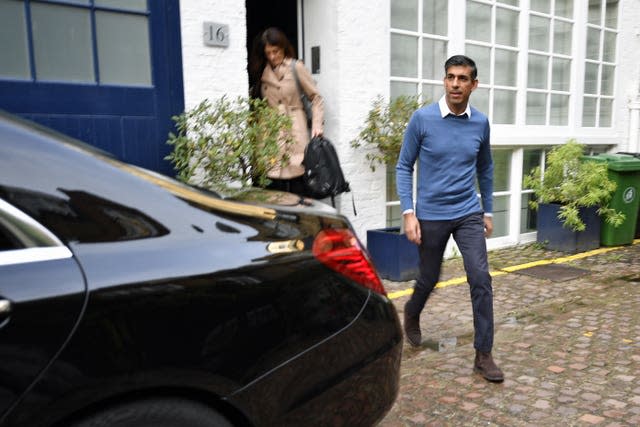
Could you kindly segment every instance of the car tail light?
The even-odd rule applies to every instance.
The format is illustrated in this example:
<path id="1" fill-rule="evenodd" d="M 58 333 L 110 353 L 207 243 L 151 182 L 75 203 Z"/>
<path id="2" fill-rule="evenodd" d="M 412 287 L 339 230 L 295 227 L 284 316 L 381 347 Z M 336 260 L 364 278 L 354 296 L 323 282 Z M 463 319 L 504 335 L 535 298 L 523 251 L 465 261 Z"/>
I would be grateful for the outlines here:
<path id="1" fill-rule="evenodd" d="M 386 292 L 381 282 L 379 277 L 365 251 L 362 250 L 358 240 L 352 232 L 348 229 L 325 229 L 318 234 L 313 242 L 312 253 L 319 261 L 329 268 L 380 294 L 386 295 Z"/>

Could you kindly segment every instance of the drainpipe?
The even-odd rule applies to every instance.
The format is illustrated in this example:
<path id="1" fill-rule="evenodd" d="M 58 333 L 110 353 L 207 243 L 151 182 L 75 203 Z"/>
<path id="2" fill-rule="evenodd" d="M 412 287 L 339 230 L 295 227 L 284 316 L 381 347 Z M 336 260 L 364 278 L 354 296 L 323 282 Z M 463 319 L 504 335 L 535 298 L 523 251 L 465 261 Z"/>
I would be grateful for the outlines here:
<path id="1" fill-rule="evenodd" d="M 640 153 L 639 129 L 640 125 L 640 97 L 629 103 L 628 107 L 630 111 L 630 123 L 628 147 L 628 152 L 635 153 Z"/>

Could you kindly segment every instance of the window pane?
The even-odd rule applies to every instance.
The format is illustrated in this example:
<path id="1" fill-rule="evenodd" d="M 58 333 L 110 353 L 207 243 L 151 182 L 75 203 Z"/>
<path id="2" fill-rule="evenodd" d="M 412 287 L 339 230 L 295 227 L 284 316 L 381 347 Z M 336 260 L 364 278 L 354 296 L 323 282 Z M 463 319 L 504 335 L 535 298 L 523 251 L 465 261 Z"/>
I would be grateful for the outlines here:
<path id="1" fill-rule="evenodd" d="M 534 210 L 529 207 L 529 201 L 534 198 L 534 193 L 526 193 L 522 194 L 521 201 L 521 222 L 520 231 L 521 233 L 532 232 L 536 230 L 537 214 Z"/>
<path id="2" fill-rule="evenodd" d="M 494 164 L 494 192 L 505 191 L 509 191 L 510 187 L 510 174 L 511 154 L 511 150 L 500 149 L 502 150 L 492 150 L 492 156 Z"/>
<path id="3" fill-rule="evenodd" d="M 386 179 L 387 183 L 386 188 L 386 201 L 395 201 L 399 200 L 399 196 L 397 194 L 396 177 L 395 164 L 390 164 L 392 165 L 387 165 L 386 170 Z"/>
<path id="4" fill-rule="evenodd" d="M 95 82 L 94 74 L 90 15 L 88 10 L 69 7 L 36 3 L 31 3 L 31 10 L 36 77 L 39 80 L 54 80 L 88 82 Z M 57 52 L 53 56 L 51 52 Z"/>
<path id="5" fill-rule="evenodd" d="M 485 115 L 489 115 L 489 89 L 485 88 L 477 88 L 472 94 L 470 100 L 470 104 L 474 106 L 478 110 L 485 114 Z"/>
<path id="6" fill-rule="evenodd" d="M 599 127 L 610 127 L 612 123 L 612 109 L 613 99 L 600 99 L 600 110 Z"/>
<path id="7" fill-rule="evenodd" d="M 390 82 L 390 95 L 392 99 L 402 95 L 416 96 L 417 92 L 417 84 L 413 83 L 397 82 Z"/>
<path id="8" fill-rule="evenodd" d="M 509 215 L 509 203 L 510 197 L 507 195 L 503 196 L 495 196 L 493 200 L 494 211 L 493 214 L 493 224 L 494 228 L 493 230 L 492 237 L 499 237 L 508 235 Z"/>
<path id="9" fill-rule="evenodd" d="M 582 126 L 587 127 L 595 127 L 596 112 L 597 98 L 586 98 L 585 96 L 583 103 L 583 121 Z"/>
<path id="10" fill-rule="evenodd" d="M 609 31 L 605 31 L 604 36 L 603 57 L 603 61 L 610 62 L 615 62 L 616 52 L 616 33 L 611 32 Z"/>
<path id="11" fill-rule="evenodd" d="M 533 169 L 541 164 L 541 160 L 542 150 L 540 149 L 524 149 L 523 154 L 523 173 L 522 178 L 530 173 Z"/>
<path id="12" fill-rule="evenodd" d="M 422 102 L 437 102 L 444 94 L 444 89 L 442 84 L 437 85 L 425 84 L 422 87 Z"/>
<path id="13" fill-rule="evenodd" d="M 495 54 L 495 70 L 499 70 L 495 75 L 494 83 L 497 85 L 512 86 L 516 86 L 517 70 L 517 52 L 500 49 L 496 49 Z"/>
<path id="14" fill-rule="evenodd" d="M 549 14 L 550 12 L 550 0 L 531 0 L 530 6 L 531 10 L 535 11 Z"/>
<path id="15" fill-rule="evenodd" d="M 95 16 L 96 22 L 96 30 L 99 59 L 100 79 L 101 83 L 122 84 L 151 85 L 151 75 L 148 28 L 147 16 L 139 16 L 97 11 Z"/>
<path id="16" fill-rule="evenodd" d="M 585 85 L 584 89 L 585 93 L 590 94 L 598 94 L 598 74 L 599 68 L 598 64 L 592 63 L 585 63 Z"/>
<path id="17" fill-rule="evenodd" d="M 518 45 L 518 23 L 519 13 L 510 9 L 496 8 L 496 43 L 508 46 L 517 47 Z"/>
<path id="18" fill-rule="evenodd" d="M 601 0 L 589 0 L 589 4 L 588 21 L 590 24 L 601 25 Z"/>
<path id="19" fill-rule="evenodd" d="M 394 206 L 387 206 L 387 212 L 386 227 L 397 227 L 401 226 L 402 218 L 399 205 Z"/>
<path id="20" fill-rule="evenodd" d="M 602 65 L 602 77 L 600 91 L 600 95 L 607 95 L 612 96 L 613 94 L 614 81 L 615 67 L 607 65 Z"/>
<path id="21" fill-rule="evenodd" d="M 600 60 L 600 30 L 593 28 L 587 28 L 587 46 L 586 59 Z"/>
<path id="22" fill-rule="evenodd" d="M 529 45 L 529 49 L 547 52 L 549 51 L 550 20 L 547 18 L 536 16 L 531 16 L 530 19 Z"/>
<path id="23" fill-rule="evenodd" d="M 466 51 L 466 55 L 475 61 L 478 74 L 478 78 L 480 82 L 490 83 L 491 48 L 486 47 L 467 44 L 465 49 Z"/>
<path id="24" fill-rule="evenodd" d="M 447 42 L 439 40 L 423 39 L 423 57 L 422 55 L 423 63 L 423 79 L 441 79 L 444 73 L 443 67 L 447 57 Z"/>
<path id="25" fill-rule="evenodd" d="M 556 20 L 554 23 L 554 52 L 560 54 L 569 55 L 571 54 L 572 34 L 572 24 L 565 22 Z"/>
<path id="26" fill-rule="evenodd" d="M 556 0 L 555 5 L 555 15 L 567 18 L 573 18 L 573 0 Z"/>
<path id="27" fill-rule="evenodd" d="M 391 76 L 412 77 L 417 77 L 417 60 L 418 54 L 417 50 L 418 42 L 418 38 L 403 35 L 391 34 Z"/>
<path id="28" fill-rule="evenodd" d="M 395 0 L 391 2 L 391 27 L 394 28 L 415 31 L 417 30 L 418 4 L 418 0 Z"/>
<path id="29" fill-rule="evenodd" d="M 26 29 L 24 13 L 24 6 L 22 2 L 12 2 L 2 1 L 0 4 L 0 50 L 1 54 L 0 67 L 0 75 L 5 77 L 26 79 L 30 78 L 28 50 Z"/>
<path id="30" fill-rule="evenodd" d="M 147 8 L 147 0 L 94 0 L 94 5 L 99 6 L 123 9 L 146 12 Z"/>
<path id="31" fill-rule="evenodd" d="M 547 77 L 548 73 L 548 64 L 549 58 L 545 56 L 530 54 L 528 57 L 528 72 L 527 85 L 529 88 L 544 89 L 548 89 Z"/>
<path id="32" fill-rule="evenodd" d="M 491 6 L 471 1 L 467 2 L 466 19 L 466 38 L 474 40 L 489 42 L 491 41 Z"/>
<path id="33" fill-rule="evenodd" d="M 529 125 L 542 125 L 546 124 L 546 103 L 547 95 L 544 93 L 528 92 L 527 95 L 526 124 Z"/>
<path id="34" fill-rule="evenodd" d="M 571 60 L 567 59 L 559 58 L 552 58 L 552 90 L 565 91 L 570 91 L 571 64 Z"/>
<path id="35" fill-rule="evenodd" d="M 426 33 L 446 36 L 448 33 L 448 28 L 447 24 L 448 20 L 448 15 L 447 0 L 423 0 L 423 32 Z"/>
<path id="36" fill-rule="evenodd" d="M 551 97 L 550 124 L 554 126 L 568 126 L 569 95 L 562 95 L 552 94 Z"/>
<path id="37" fill-rule="evenodd" d="M 516 99 L 516 91 L 499 90 L 495 90 L 494 94 L 493 113 L 493 122 L 499 124 L 515 124 Z"/>
<path id="38" fill-rule="evenodd" d="M 605 22 L 605 26 L 608 28 L 617 29 L 618 4 L 618 0 L 608 0 L 606 3 Z"/>

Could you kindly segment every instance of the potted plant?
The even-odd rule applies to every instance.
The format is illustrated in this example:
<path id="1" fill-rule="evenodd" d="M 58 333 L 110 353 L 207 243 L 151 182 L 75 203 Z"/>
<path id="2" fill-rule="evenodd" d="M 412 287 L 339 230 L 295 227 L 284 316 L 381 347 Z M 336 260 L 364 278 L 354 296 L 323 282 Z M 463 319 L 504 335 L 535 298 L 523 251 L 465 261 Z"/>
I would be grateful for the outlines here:
<path id="1" fill-rule="evenodd" d="M 264 187 L 270 183 L 266 173 L 276 165 L 285 166 L 288 162 L 288 157 L 280 155 L 280 144 L 290 144 L 294 141 L 291 132 L 291 121 L 288 116 L 280 114 L 261 99 L 241 98 L 231 101 L 224 96 L 212 104 L 207 100 L 202 101 L 198 106 L 178 116 L 173 117 L 178 133 L 169 135 L 168 144 L 173 146 L 173 151 L 165 158 L 172 162 L 180 180 L 229 195 L 238 196 L 244 192 L 249 193 L 252 186 Z"/>
<path id="2" fill-rule="evenodd" d="M 524 179 L 524 186 L 534 191 L 535 199 L 529 203 L 531 207 L 538 210 L 537 221 L 537 241 L 544 244 L 550 249 L 573 253 L 597 248 L 600 244 L 600 229 L 601 219 L 614 226 L 620 225 L 624 220 L 624 214 L 607 206 L 616 187 L 616 183 L 609 178 L 606 164 L 592 161 L 583 161 L 585 147 L 572 138 L 564 144 L 553 148 L 548 153 L 544 170 L 540 167 L 534 168 Z"/>
<path id="3" fill-rule="evenodd" d="M 380 96 L 374 100 L 359 134 L 350 144 L 353 148 L 366 150 L 366 158 L 369 162 L 371 170 L 375 171 L 377 166 L 395 167 L 402 144 L 405 130 L 413 112 L 426 103 L 420 102 L 417 96 L 410 96 L 402 95 L 387 102 Z M 367 231 L 367 248 L 374 263 L 381 277 L 397 281 L 404 281 L 413 279 L 417 276 L 419 262 L 418 247 L 407 239 L 400 227 L 390 227 L 379 229 L 372 229 Z"/>

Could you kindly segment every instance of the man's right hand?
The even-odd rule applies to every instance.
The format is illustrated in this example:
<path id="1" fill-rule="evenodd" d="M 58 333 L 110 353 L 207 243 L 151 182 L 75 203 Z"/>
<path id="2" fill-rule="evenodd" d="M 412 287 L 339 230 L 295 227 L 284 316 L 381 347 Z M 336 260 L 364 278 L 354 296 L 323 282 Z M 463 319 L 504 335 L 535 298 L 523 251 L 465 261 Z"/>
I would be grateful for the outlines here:
<path id="1" fill-rule="evenodd" d="M 420 224 L 414 212 L 410 212 L 403 215 L 404 226 L 404 230 L 408 240 L 418 245 L 421 243 L 421 233 Z"/>

